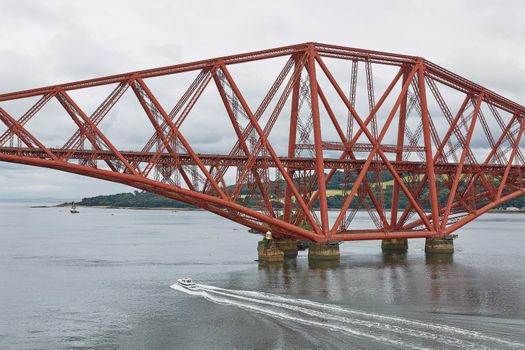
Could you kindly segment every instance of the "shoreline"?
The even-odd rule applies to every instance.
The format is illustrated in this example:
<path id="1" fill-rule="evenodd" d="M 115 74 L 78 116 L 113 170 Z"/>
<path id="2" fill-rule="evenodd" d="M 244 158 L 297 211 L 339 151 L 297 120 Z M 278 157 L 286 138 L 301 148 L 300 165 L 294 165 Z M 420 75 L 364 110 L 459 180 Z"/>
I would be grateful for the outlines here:
<path id="1" fill-rule="evenodd" d="M 112 209 L 117 209 L 140 210 L 160 210 L 183 211 L 206 211 L 200 208 L 174 207 L 138 207 L 116 206 L 110 206 L 98 205 L 90 206 L 77 204 L 76 207 L 87 208 Z M 525 209 L 515 210 L 493 209 L 495 210 L 489 210 L 488 213 L 518 214 L 525 213 Z M 63 204 L 51 205 L 41 205 L 30 206 L 29 208 L 37 209 L 46 208 L 53 208 L 68 207 L 71 203 L 61 203 Z M 339 211 L 341 208 L 329 208 L 328 211 Z M 360 209 L 357 211 L 368 211 L 365 209 Z M 390 209 L 386 209 L 387 211 Z"/>
<path id="2" fill-rule="evenodd" d="M 76 204 L 76 208 L 88 208 L 111 209 L 119 209 L 142 210 L 161 210 L 184 211 L 204 211 L 204 209 L 198 208 L 192 208 L 170 207 L 137 207 L 115 206 L 106 206 L 102 205 L 90 206 Z M 30 206 L 29 208 L 37 209 L 54 208 L 66 208 L 70 206 L 68 202 L 67 204 L 48 205 L 48 206 L 44 205 L 38 206 Z"/>

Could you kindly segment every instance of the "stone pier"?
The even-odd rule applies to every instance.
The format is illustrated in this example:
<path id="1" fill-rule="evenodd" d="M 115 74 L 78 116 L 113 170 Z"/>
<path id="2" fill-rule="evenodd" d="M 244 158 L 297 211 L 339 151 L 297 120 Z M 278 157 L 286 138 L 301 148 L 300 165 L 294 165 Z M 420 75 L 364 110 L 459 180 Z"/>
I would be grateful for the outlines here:
<path id="1" fill-rule="evenodd" d="M 263 240 L 259 241 L 257 249 L 258 253 L 258 260 L 261 262 L 284 262 L 284 252 L 278 248 L 276 244 L 273 239 L 268 239 L 264 238 Z"/>
<path id="2" fill-rule="evenodd" d="M 381 247 L 383 252 L 406 252 L 408 249 L 408 239 L 404 238 L 400 238 L 402 239 L 388 239 L 382 240 Z"/>
<path id="3" fill-rule="evenodd" d="M 436 253 L 443 254 L 452 254 L 454 251 L 454 244 L 452 238 L 440 237 L 433 238 L 426 238 L 425 245 L 425 252 L 432 254 Z"/>
<path id="4" fill-rule="evenodd" d="M 311 260 L 339 260 L 340 258 L 339 246 L 339 242 L 334 242 L 316 243 L 312 243 L 309 248 L 308 259 Z"/>
<path id="5" fill-rule="evenodd" d="M 287 238 L 281 238 L 279 239 L 273 239 L 275 244 L 277 248 L 283 252 L 285 258 L 292 258 L 297 257 L 298 253 L 298 247 L 297 240 L 295 240 Z"/>

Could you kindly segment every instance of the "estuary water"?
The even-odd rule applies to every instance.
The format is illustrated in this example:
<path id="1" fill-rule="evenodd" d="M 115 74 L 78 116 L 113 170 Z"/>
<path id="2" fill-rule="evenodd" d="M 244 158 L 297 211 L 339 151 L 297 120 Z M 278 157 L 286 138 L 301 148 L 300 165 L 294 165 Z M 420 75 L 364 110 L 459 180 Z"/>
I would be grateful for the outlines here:
<path id="1" fill-rule="evenodd" d="M 424 240 L 409 240 L 409 253 L 402 255 L 383 255 L 376 241 L 344 243 L 340 246 L 342 257 L 339 266 L 309 265 L 306 251 L 282 265 L 260 265 L 257 261 L 256 246 L 260 236 L 249 233 L 241 226 L 203 211 L 171 211 L 80 208 L 80 214 L 71 215 L 68 208 L 30 208 L 31 205 L 55 204 L 41 201 L 0 201 L 0 349 L 466 349 L 525 349 L 525 214 L 488 213 L 460 231 L 453 258 L 429 258 L 423 252 Z M 191 276 L 199 285 L 199 290 L 191 291 L 176 286 L 177 277 Z M 356 220 L 364 224 L 370 220 L 366 213 L 358 213 Z"/>

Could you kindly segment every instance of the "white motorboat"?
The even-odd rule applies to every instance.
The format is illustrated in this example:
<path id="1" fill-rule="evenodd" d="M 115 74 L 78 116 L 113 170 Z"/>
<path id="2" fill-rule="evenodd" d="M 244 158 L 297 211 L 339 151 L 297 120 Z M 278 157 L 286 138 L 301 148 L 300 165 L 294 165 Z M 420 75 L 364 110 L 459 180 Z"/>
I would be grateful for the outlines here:
<path id="1" fill-rule="evenodd" d="M 197 288 L 197 285 L 193 282 L 191 278 L 182 278 L 177 280 L 178 284 L 185 288 L 189 289 L 193 289 Z"/>

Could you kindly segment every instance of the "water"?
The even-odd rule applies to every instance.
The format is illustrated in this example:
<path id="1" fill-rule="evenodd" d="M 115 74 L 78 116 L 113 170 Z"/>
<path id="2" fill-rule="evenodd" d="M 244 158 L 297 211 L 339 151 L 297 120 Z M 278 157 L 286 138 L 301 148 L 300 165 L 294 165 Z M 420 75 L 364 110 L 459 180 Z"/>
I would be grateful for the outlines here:
<path id="1" fill-rule="evenodd" d="M 423 251 L 423 240 L 410 240 L 408 255 L 382 255 L 378 242 L 345 243 L 341 247 L 342 260 L 338 267 L 309 265 L 305 253 L 281 266 L 255 263 L 257 237 L 240 226 L 205 212 L 185 212 L 81 208 L 81 214 L 71 215 L 67 208 L 28 208 L 31 202 L 0 202 L 0 349 L 367 349 L 418 348 L 525 349 L 525 214 L 487 214 L 459 232 L 453 259 L 427 259 Z M 199 290 L 189 291 L 174 284 L 177 278 L 189 275 L 200 284 Z M 364 224 L 368 221 L 366 213 L 359 213 L 355 219 Z"/>

